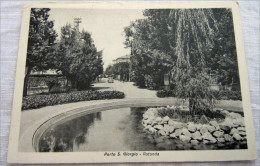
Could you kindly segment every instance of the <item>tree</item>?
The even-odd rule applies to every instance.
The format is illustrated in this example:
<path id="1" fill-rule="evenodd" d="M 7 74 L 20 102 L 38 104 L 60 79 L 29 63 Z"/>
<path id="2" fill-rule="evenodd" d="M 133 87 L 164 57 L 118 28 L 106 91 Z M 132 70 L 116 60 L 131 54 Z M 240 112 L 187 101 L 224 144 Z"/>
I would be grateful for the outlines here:
<path id="1" fill-rule="evenodd" d="M 103 73 L 103 68 L 102 51 L 97 51 L 92 38 L 91 37 L 90 33 L 85 31 L 79 32 L 77 29 L 73 28 L 69 24 L 61 28 L 61 38 L 57 46 L 57 51 L 56 60 L 57 67 L 67 79 L 71 81 L 72 85 L 72 88 L 76 88 L 78 90 L 84 90 L 89 88 L 91 82 L 95 80 L 97 76 Z"/>
<path id="2" fill-rule="evenodd" d="M 126 39 L 125 43 L 126 47 L 131 47 L 131 58 L 130 56 L 131 63 L 132 79 L 138 86 L 143 87 L 147 86 L 150 88 L 157 89 L 163 85 L 163 75 L 169 72 L 172 67 L 171 52 L 169 51 L 169 47 L 168 38 L 165 38 L 164 30 L 160 32 L 160 28 L 156 27 L 157 24 L 154 24 L 152 19 L 148 17 L 148 19 L 141 19 L 137 20 L 124 29 Z"/>
<path id="3" fill-rule="evenodd" d="M 26 72 L 25 76 L 24 85 L 23 95 L 26 96 L 27 94 L 28 79 L 30 74 L 32 70 L 44 70 L 49 69 L 53 67 L 51 64 L 53 58 L 52 53 L 54 49 L 55 42 L 57 35 L 54 29 L 53 28 L 54 24 L 53 21 L 48 20 L 49 16 L 48 12 L 51 10 L 48 8 L 32 8 L 31 10 L 30 21 L 29 30 L 28 45 L 27 49 L 26 68 Z"/>
<path id="4" fill-rule="evenodd" d="M 121 62 L 117 63 L 113 65 L 109 65 L 106 69 L 105 73 L 108 75 L 120 75 L 120 79 L 123 80 L 129 80 L 129 78 L 130 64 L 127 62 Z"/>
<path id="5" fill-rule="evenodd" d="M 177 97 L 189 100 L 189 108 L 191 114 L 204 114 L 208 113 L 208 111 L 213 109 L 214 103 L 213 96 L 209 87 L 210 80 L 209 73 L 209 67 L 205 64 L 207 64 L 206 58 L 210 55 L 211 51 L 214 46 L 214 40 L 215 36 L 218 32 L 218 28 L 211 9 L 175 9 L 177 10 L 172 10 L 169 16 L 174 22 L 176 26 L 175 34 L 176 36 L 175 53 L 177 57 L 176 64 L 173 69 L 174 78 L 173 78 L 176 85 L 175 89 Z"/>
<path id="6" fill-rule="evenodd" d="M 145 76 L 151 78 L 153 84 L 161 86 L 163 78 L 154 77 L 156 75 L 163 76 L 163 74 L 172 73 L 172 81 L 176 85 L 174 89 L 178 97 L 189 101 L 189 107 L 192 114 L 199 113 L 205 113 L 212 109 L 214 105 L 214 100 L 209 86 L 211 79 L 210 74 L 214 74 L 218 81 L 225 85 L 231 82 L 238 80 L 238 72 L 234 33 L 232 22 L 232 12 L 228 9 L 153 9 L 149 9 L 144 11 L 146 18 L 135 21 L 125 28 L 125 34 L 126 38 L 125 45 L 131 48 L 131 63 L 134 73 L 135 82 L 140 86 L 144 86 Z"/>
<path id="7" fill-rule="evenodd" d="M 219 33 L 216 36 L 214 41 L 215 45 L 213 49 L 212 50 L 211 57 L 209 57 L 213 60 L 209 60 L 206 62 L 209 62 L 208 66 L 210 66 L 212 71 L 217 79 L 218 83 L 220 83 L 225 86 L 225 85 L 229 85 L 233 83 L 239 85 L 240 85 L 238 69 L 238 64 L 236 50 L 236 46 L 233 23 L 232 12 L 230 9 L 215 9 L 213 10 L 214 18 L 217 20 Z"/>

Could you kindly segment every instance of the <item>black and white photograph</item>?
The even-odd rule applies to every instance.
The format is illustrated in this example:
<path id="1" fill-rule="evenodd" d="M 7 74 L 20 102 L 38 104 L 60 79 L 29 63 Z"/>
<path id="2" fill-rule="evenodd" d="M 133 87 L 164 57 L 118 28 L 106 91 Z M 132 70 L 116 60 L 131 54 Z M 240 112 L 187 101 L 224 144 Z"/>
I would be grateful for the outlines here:
<path id="1" fill-rule="evenodd" d="M 17 153 L 43 155 L 59 155 L 102 152 L 102 162 L 118 160 L 115 156 L 121 157 L 140 158 L 135 161 L 143 161 L 141 157 L 163 157 L 164 152 L 204 153 L 198 160 L 213 160 L 212 156 L 206 159 L 206 153 L 214 153 L 218 160 L 239 160 L 243 155 L 229 158 L 227 154 L 251 151 L 245 158 L 250 159 L 254 158 L 255 153 L 253 128 L 248 120 L 252 119 L 247 83 L 247 75 L 242 75 L 244 63 L 244 56 L 238 56 L 239 50 L 237 33 L 234 21 L 238 16 L 234 14 L 235 2 L 224 7 L 215 6 L 205 7 L 179 7 L 170 6 L 133 8 L 125 4 L 121 7 L 116 8 L 86 7 L 64 7 L 48 5 L 27 7 L 25 23 L 22 28 L 26 29 L 23 38 L 24 49 L 20 65 L 20 73 L 16 80 L 16 86 L 21 87 L 16 92 L 17 101 L 14 105 L 13 115 L 19 111 L 19 121 L 11 123 L 19 123 L 14 130 L 17 136 Z M 45 162 L 35 157 L 28 162 Z M 186 160 L 172 157 L 167 161 Z M 85 161 L 93 161 L 85 155 Z M 197 159 L 191 158 L 187 160 L 193 161 Z M 11 159 L 16 157 L 8 155 Z"/>

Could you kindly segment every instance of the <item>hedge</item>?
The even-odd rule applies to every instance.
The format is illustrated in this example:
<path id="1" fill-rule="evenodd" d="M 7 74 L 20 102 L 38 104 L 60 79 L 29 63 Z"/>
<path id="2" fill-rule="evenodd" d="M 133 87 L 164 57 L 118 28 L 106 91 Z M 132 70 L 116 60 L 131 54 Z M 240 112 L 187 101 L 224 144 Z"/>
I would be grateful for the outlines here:
<path id="1" fill-rule="evenodd" d="M 221 90 L 219 91 L 212 91 L 213 94 L 216 100 L 242 100 L 241 91 L 227 91 Z M 176 97 L 175 91 L 173 90 L 159 90 L 161 91 L 157 91 L 157 96 L 161 98 L 168 97 Z"/>
<path id="2" fill-rule="evenodd" d="M 32 109 L 39 108 L 45 106 L 49 106 L 61 104 L 76 102 L 83 101 L 95 100 L 110 99 L 120 99 L 125 97 L 125 95 L 123 92 L 115 91 L 74 91 L 76 92 L 62 93 L 50 94 L 38 95 L 34 95 L 23 97 L 22 106 L 22 110 Z"/>

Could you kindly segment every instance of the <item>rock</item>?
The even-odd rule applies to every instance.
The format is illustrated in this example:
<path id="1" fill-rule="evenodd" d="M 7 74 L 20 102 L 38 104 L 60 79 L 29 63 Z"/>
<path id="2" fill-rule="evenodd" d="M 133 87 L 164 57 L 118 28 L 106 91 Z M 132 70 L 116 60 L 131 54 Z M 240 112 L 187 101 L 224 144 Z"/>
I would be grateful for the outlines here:
<path id="1" fill-rule="evenodd" d="M 182 130 L 182 134 L 186 136 L 191 137 L 191 133 L 187 130 L 189 129 L 183 128 Z"/>
<path id="2" fill-rule="evenodd" d="M 187 136 L 183 135 L 180 135 L 180 140 L 187 143 L 188 142 L 192 139 L 191 138 Z"/>
<path id="3" fill-rule="evenodd" d="M 205 144 L 209 144 L 211 142 L 207 140 L 203 140 L 204 145 Z"/>
<path id="4" fill-rule="evenodd" d="M 222 131 L 216 131 L 213 133 L 213 137 L 214 136 L 218 138 L 223 137 L 224 136 L 224 132 Z"/>
<path id="5" fill-rule="evenodd" d="M 180 129 L 184 127 L 182 126 L 185 124 L 178 122 L 174 122 L 174 126 L 176 129 Z"/>
<path id="6" fill-rule="evenodd" d="M 178 130 L 174 130 L 176 131 L 174 132 L 177 137 L 178 137 L 182 134 L 182 130 L 180 129 L 176 129 Z"/>
<path id="7" fill-rule="evenodd" d="M 150 127 L 153 127 L 151 125 L 147 125 L 143 128 L 146 130 L 149 130 Z"/>
<path id="8" fill-rule="evenodd" d="M 233 142 L 233 138 L 228 134 L 224 134 L 224 137 L 225 141 L 231 142 L 232 140 Z"/>
<path id="9" fill-rule="evenodd" d="M 152 118 L 148 118 L 147 120 L 147 124 L 151 124 L 150 125 L 155 121 L 155 118 L 153 116 Z"/>
<path id="10" fill-rule="evenodd" d="M 197 132 L 193 133 L 191 137 L 195 140 L 197 140 L 201 141 L 202 139 L 202 137 L 199 131 L 195 131 Z"/>
<path id="11" fill-rule="evenodd" d="M 188 130 L 191 132 L 195 132 L 197 129 L 195 125 L 193 124 L 195 123 L 190 123 L 188 126 Z"/>
<path id="12" fill-rule="evenodd" d="M 236 129 L 240 132 L 245 132 L 246 131 L 245 127 L 239 127 Z"/>
<path id="13" fill-rule="evenodd" d="M 208 124 L 209 120 L 208 119 L 205 115 L 202 115 L 199 121 L 200 121 L 200 123 L 204 124 Z"/>
<path id="14" fill-rule="evenodd" d="M 239 134 L 241 136 L 246 136 L 246 132 L 239 131 L 238 135 Z"/>
<path id="15" fill-rule="evenodd" d="M 165 123 L 169 123 L 168 122 L 170 118 L 167 116 L 166 116 L 161 120 Z"/>
<path id="16" fill-rule="evenodd" d="M 177 138 L 176 134 L 174 133 L 173 133 L 169 135 L 171 138 Z"/>
<path id="17" fill-rule="evenodd" d="M 237 119 L 243 117 L 241 115 L 237 113 L 231 112 L 230 114 L 229 112 L 229 117 L 231 117 L 233 119 Z"/>
<path id="18" fill-rule="evenodd" d="M 173 126 L 174 126 L 174 121 L 170 119 L 168 122 L 168 125 Z"/>
<path id="19" fill-rule="evenodd" d="M 209 132 L 206 126 L 204 125 L 203 125 L 200 130 L 200 133 L 203 134 L 207 132 Z"/>
<path id="20" fill-rule="evenodd" d="M 241 138 L 244 140 L 247 140 L 247 137 L 245 136 Z"/>
<path id="21" fill-rule="evenodd" d="M 208 132 L 204 133 L 202 136 L 203 140 L 207 140 L 211 143 L 216 143 L 217 140 Z"/>
<path id="22" fill-rule="evenodd" d="M 157 130 L 152 127 L 150 127 L 149 130 L 151 133 L 155 133 Z"/>
<path id="23" fill-rule="evenodd" d="M 191 144 L 194 145 L 198 145 L 199 143 L 199 141 L 195 140 L 191 140 Z"/>
<path id="24" fill-rule="evenodd" d="M 234 135 L 236 132 L 238 135 L 239 131 L 235 128 L 232 128 L 230 132 L 231 135 Z"/>
<path id="25" fill-rule="evenodd" d="M 220 112 L 225 115 L 227 116 L 231 113 L 229 111 L 225 110 L 221 110 Z"/>
<path id="26" fill-rule="evenodd" d="M 218 126 L 220 127 L 220 129 L 224 131 L 226 133 L 230 133 L 230 129 L 231 129 L 228 125 L 222 124 Z"/>
<path id="27" fill-rule="evenodd" d="M 159 130 L 159 132 L 158 133 L 163 136 L 166 136 L 166 134 L 163 130 Z"/>
<path id="28" fill-rule="evenodd" d="M 217 141 L 221 143 L 224 143 L 225 141 L 225 139 L 223 138 L 217 138 Z"/>
<path id="29" fill-rule="evenodd" d="M 162 118 L 160 117 L 158 117 L 154 120 L 158 123 L 162 121 Z"/>
<path id="30" fill-rule="evenodd" d="M 174 131 L 174 127 L 173 126 L 165 125 L 164 124 L 163 130 L 167 133 L 173 133 Z"/>
<path id="31" fill-rule="evenodd" d="M 203 127 L 201 126 L 203 125 L 199 124 L 194 125 L 196 126 L 197 130 L 199 130 Z"/>
<path id="32" fill-rule="evenodd" d="M 215 131 L 216 129 L 214 126 L 210 126 L 208 125 L 206 126 L 209 132 L 211 133 Z"/>
<path id="33" fill-rule="evenodd" d="M 243 140 L 243 139 L 238 133 L 234 133 L 233 136 L 234 139 L 238 141 Z"/>
<path id="34" fill-rule="evenodd" d="M 163 126 L 161 125 L 155 125 L 154 128 L 159 130 L 163 129 Z"/>
<path id="35" fill-rule="evenodd" d="M 216 128 L 220 125 L 215 121 L 211 121 L 208 123 Z"/>
<path id="36" fill-rule="evenodd" d="M 220 125 L 230 126 L 228 127 L 232 128 L 233 124 L 233 119 L 232 119 L 228 117 L 226 118 L 225 117 L 224 123 L 223 121 Z"/>
<path id="37" fill-rule="evenodd" d="M 243 127 L 245 126 L 244 122 L 244 118 L 240 118 L 238 119 L 234 119 L 233 123 L 235 124 L 233 125 L 237 125 Z"/>

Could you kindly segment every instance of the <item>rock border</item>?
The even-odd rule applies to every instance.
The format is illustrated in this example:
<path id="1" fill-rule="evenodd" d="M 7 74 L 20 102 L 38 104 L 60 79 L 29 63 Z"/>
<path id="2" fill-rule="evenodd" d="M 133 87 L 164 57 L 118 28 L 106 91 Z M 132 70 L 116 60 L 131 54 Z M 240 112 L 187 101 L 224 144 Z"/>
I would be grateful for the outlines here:
<path id="1" fill-rule="evenodd" d="M 171 139 L 179 139 L 185 143 L 190 143 L 193 145 L 197 145 L 201 143 L 208 144 L 245 141 L 247 140 L 246 135 L 246 130 L 244 122 L 244 117 L 237 113 L 226 111 L 228 110 L 219 110 L 225 117 L 224 121 L 220 123 L 216 121 L 211 121 L 207 124 L 196 124 L 192 122 L 185 123 L 179 122 L 176 120 L 172 119 L 167 116 L 161 117 L 157 114 L 159 110 L 167 108 L 170 112 L 171 109 L 172 111 L 176 110 L 176 106 L 166 106 L 168 107 L 149 108 L 143 115 L 142 123 L 144 127 L 144 131 L 153 134 L 157 134 L 163 136 L 167 136 Z M 182 111 L 187 111 L 186 109 Z"/>

